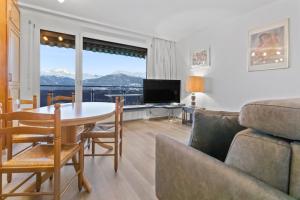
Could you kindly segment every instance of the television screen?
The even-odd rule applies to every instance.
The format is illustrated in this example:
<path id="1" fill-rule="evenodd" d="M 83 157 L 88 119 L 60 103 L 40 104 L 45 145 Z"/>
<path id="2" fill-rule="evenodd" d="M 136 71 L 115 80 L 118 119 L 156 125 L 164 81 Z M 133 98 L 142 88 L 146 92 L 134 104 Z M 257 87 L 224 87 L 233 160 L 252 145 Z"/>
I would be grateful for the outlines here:
<path id="1" fill-rule="evenodd" d="M 144 103 L 180 103 L 180 80 L 168 80 L 148 79 L 144 79 L 143 81 L 144 95 Z"/>

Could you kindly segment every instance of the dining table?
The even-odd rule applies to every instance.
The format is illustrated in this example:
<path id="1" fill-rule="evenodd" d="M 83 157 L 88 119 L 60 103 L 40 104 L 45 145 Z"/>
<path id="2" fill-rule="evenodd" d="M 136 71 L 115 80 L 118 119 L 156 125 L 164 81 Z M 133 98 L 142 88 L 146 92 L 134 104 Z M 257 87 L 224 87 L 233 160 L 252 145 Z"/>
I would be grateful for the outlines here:
<path id="1" fill-rule="evenodd" d="M 73 144 L 78 142 L 81 131 L 83 125 L 92 124 L 109 118 L 114 115 L 115 111 L 115 103 L 97 102 L 76 102 L 72 103 L 62 103 L 60 108 L 61 110 L 61 124 L 62 144 Z M 29 112 L 49 114 L 54 114 L 54 105 L 50 106 L 40 107 L 35 109 L 29 110 Z M 90 192 L 92 188 L 89 182 L 84 175 L 83 181 L 83 185 L 86 191 Z M 46 174 L 42 177 L 42 181 L 45 181 L 52 175 Z M 73 163 L 77 163 L 76 157 L 72 158 Z M 74 167 L 78 167 L 75 164 Z"/>

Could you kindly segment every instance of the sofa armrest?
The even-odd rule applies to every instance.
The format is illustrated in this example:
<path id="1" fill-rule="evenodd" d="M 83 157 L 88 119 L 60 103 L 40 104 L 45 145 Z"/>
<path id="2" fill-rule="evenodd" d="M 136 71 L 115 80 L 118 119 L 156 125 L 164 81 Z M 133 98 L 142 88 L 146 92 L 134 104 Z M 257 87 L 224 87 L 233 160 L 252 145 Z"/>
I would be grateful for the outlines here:
<path id="1" fill-rule="evenodd" d="M 239 171 L 226 165 L 226 164 L 201 152 L 167 137 L 159 134 L 156 139 L 156 195 L 161 200 L 196 200 L 194 199 L 213 200 L 238 200 L 242 199 L 253 200 L 278 200 L 293 199 L 293 198 L 282 192 L 273 188 L 262 182 Z"/>

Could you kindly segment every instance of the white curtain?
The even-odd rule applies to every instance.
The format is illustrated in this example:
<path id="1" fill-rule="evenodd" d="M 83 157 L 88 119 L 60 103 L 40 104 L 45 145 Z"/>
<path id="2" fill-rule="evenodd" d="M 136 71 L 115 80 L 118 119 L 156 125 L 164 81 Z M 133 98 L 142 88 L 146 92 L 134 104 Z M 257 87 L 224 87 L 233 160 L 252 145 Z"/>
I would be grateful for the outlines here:
<path id="1" fill-rule="evenodd" d="M 150 52 L 148 56 L 147 77 L 149 79 L 176 79 L 178 78 L 177 74 L 176 59 L 176 51 L 175 42 L 156 38 L 153 38 Z"/>
<path id="2" fill-rule="evenodd" d="M 39 75 L 39 73 L 37 74 L 34 67 L 36 55 L 34 50 L 36 37 L 35 34 L 35 24 L 30 20 L 28 20 L 27 26 L 21 26 L 21 39 L 20 48 L 21 54 L 20 61 L 20 98 L 27 99 L 32 98 L 33 93 L 34 94 L 40 94 L 39 93 L 34 93 L 33 89 L 37 84 L 37 83 L 33 81 L 36 80 Z M 39 38 L 38 41 L 39 43 Z M 39 81 L 38 84 L 39 86 Z"/>

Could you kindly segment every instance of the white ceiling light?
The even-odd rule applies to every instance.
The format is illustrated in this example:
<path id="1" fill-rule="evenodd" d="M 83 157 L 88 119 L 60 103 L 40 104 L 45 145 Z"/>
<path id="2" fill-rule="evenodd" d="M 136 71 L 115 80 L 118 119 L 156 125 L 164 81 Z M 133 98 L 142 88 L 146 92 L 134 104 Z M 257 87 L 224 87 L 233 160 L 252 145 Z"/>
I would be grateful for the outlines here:
<path id="1" fill-rule="evenodd" d="M 65 1 L 63 0 L 56 0 L 60 3 L 63 3 Z"/>

